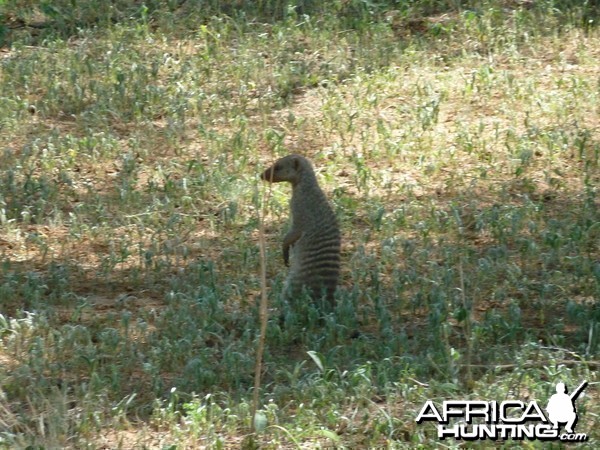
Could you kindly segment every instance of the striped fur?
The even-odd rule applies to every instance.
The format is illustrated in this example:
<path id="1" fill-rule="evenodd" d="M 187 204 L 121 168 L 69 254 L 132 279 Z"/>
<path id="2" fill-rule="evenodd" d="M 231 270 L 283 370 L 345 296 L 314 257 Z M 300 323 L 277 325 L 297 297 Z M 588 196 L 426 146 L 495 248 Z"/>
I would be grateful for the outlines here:
<path id="1" fill-rule="evenodd" d="M 324 294 L 328 300 L 332 301 L 339 280 L 341 237 L 336 217 L 317 181 L 312 165 L 307 159 L 299 155 L 289 155 L 277 161 L 261 175 L 262 180 L 276 182 L 290 182 L 292 186 L 292 197 L 290 202 L 292 222 L 291 228 L 284 238 L 283 247 L 283 255 L 285 264 L 291 261 L 290 269 L 286 283 L 286 292 L 288 296 L 297 297 L 305 287 L 313 299 L 320 299 Z"/>

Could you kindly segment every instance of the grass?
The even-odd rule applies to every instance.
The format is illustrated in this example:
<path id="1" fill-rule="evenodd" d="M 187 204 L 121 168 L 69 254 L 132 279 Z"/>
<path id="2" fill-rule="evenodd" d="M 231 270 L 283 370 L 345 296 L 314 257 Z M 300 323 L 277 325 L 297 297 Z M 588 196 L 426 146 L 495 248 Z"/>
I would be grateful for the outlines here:
<path id="1" fill-rule="evenodd" d="M 345 448 L 432 448 L 440 445 L 433 427 L 413 421 L 427 399 L 536 399 L 545 404 L 559 380 L 572 387 L 587 379 L 591 384 L 577 404 L 581 416 L 576 430 L 598 440 L 597 372 L 600 347 L 600 225 L 599 202 L 600 112 L 598 11 L 592 2 L 520 1 L 299 2 L 296 8 L 281 2 L 163 2 L 101 2 L 20 2 L 0 1 L 0 65 L 0 446 L 11 448 L 231 448 L 248 445 L 260 293 L 258 218 L 265 187 L 257 175 L 278 156 L 297 151 L 311 158 L 340 219 L 343 233 L 343 281 L 335 311 L 323 317 L 312 304 L 284 305 L 279 298 L 285 273 L 279 250 L 288 215 L 289 188 L 273 187 L 265 218 L 270 308 L 255 444 L 265 448 L 334 447 Z M 508 442 L 509 447 L 542 448 L 542 442 Z"/>

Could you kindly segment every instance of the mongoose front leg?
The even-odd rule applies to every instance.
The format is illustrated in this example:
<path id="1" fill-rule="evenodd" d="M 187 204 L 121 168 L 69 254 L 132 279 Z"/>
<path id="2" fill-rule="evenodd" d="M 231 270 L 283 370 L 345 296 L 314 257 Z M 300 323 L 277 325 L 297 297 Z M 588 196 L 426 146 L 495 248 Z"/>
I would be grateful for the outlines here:
<path id="1" fill-rule="evenodd" d="M 300 231 L 292 229 L 288 232 L 284 238 L 283 243 L 283 254 L 284 264 L 289 267 L 289 250 L 292 245 L 300 238 L 302 234 Z"/>

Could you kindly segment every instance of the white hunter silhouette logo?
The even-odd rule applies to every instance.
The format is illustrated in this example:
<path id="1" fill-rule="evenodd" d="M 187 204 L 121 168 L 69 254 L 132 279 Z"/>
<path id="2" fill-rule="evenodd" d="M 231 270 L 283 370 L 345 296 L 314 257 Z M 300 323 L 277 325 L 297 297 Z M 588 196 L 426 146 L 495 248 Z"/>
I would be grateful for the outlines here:
<path id="1" fill-rule="evenodd" d="M 546 409 L 548 413 L 548 417 L 553 424 L 555 429 L 559 428 L 559 422 L 566 423 L 565 431 L 570 434 L 574 433 L 574 427 L 578 418 L 574 402 L 581 392 L 584 390 L 588 383 L 585 381 L 570 395 L 567 394 L 565 384 L 561 382 L 557 383 L 556 388 L 556 394 L 552 395 L 549 401 Z"/>
<path id="2" fill-rule="evenodd" d="M 575 402 L 589 383 L 585 380 L 569 395 L 565 384 L 560 382 L 555 385 L 556 393 L 549 399 L 545 413 L 536 400 L 526 402 L 516 399 L 508 399 L 503 401 L 469 400 L 445 400 L 439 407 L 431 400 L 427 400 L 414 420 L 418 424 L 428 421 L 436 423 L 438 438 L 442 440 L 449 438 L 468 441 L 489 439 L 494 440 L 530 440 L 579 442 L 586 441 L 589 437 L 584 433 L 575 433 L 574 429 L 578 419 Z M 562 433 L 559 424 L 566 424 Z"/>

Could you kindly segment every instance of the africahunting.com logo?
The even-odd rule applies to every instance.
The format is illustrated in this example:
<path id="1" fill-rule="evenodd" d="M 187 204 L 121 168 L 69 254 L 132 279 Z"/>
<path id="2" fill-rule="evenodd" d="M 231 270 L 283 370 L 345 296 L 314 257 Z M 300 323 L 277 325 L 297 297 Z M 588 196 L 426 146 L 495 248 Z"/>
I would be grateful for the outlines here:
<path id="1" fill-rule="evenodd" d="M 588 382 L 584 381 L 569 395 L 564 383 L 557 383 L 556 392 L 549 400 L 544 412 L 535 400 L 526 403 L 518 400 L 509 400 L 501 402 L 491 401 L 478 401 L 452 400 L 442 402 L 440 410 L 430 399 L 426 402 L 415 419 L 418 424 L 428 421 L 437 422 L 438 439 L 453 438 L 459 440 L 524 440 L 537 440 L 586 441 L 589 437 L 584 433 L 575 433 L 575 426 L 578 419 L 575 401 L 587 386 Z M 564 429 L 561 433 L 560 424 L 564 424 Z"/>

